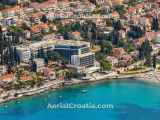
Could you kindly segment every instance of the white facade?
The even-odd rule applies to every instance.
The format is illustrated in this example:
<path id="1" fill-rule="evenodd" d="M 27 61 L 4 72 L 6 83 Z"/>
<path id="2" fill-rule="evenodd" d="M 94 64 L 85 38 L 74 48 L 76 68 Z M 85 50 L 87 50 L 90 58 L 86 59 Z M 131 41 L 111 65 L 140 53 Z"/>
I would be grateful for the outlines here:
<path id="1" fill-rule="evenodd" d="M 24 62 L 27 62 L 28 63 L 31 57 L 31 50 L 28 48 L 17 48 L 18 53 L 20 57 L 20 60 Z"/>
<path id="2" fill-rule="evenodd" d="M 43 59 L 39 58 L 35 59 L 34 60 L 37 66 L 37 72 L 42 72 L 44 68 L 44 64 L 45 64 Z"/>
<path id="3" fill-rule="evenodd" d="M 6 73 L 7 69 L 5 65 L 0 65 L 0 75 L 5 74 Z"/>
<path id="4" fill-rule="evenodd" d="M 82 61 L 82 59 L 85 59 L 84 63 L 85 62 L 84 64 L 87 66 L 87 65 L 91 66 L 94 65 L 95 60 L 91 57 L 95 55 L 95 54 L 91 52 L 88 52 L 90 53 L 86 53 L 77 55 L 72 55 L 71 58 L 71 63 L 72 65 L 83 66 Z"/>

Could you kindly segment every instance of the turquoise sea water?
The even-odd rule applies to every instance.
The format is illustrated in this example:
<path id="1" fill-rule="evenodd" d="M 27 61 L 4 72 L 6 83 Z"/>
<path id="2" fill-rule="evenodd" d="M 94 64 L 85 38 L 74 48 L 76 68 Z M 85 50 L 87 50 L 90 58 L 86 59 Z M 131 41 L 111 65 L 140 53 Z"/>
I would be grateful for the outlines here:
<path id="1" fill-rule="evenodd" d="M 146 83 L 134 80 L 123 80 L 119 81 L 117 80 L 115 81 L 105 82 L 101 83 L 81 85 L 77 86 L 73 86 L 68 88 L 64 88 L 56 91 L 52 91 L 35 96 L 29 97 L 24 98 L 17 101 L 13 101 L 0 105 L 0 120 L 160 120 L 160 85 Z M 96 104 L 113 104 L 115 108 L 111 109 L 47 109 L 47 104 L 68 103 L 81 104 L 90 102 Z M 87 92 L 82 92 L 83 90 L 87 90 Z"/>

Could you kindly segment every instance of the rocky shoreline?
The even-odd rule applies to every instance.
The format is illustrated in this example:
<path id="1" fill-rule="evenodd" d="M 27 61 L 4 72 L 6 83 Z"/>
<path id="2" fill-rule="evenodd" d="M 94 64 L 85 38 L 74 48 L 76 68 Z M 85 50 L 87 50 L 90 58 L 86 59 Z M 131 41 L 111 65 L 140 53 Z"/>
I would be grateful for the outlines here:
<path id="1" fill-rule="evenodd" d="M 160 72 L 158 71 L 150 71 L 148 72 L 135 74 L 125 75 L 118 75 L 110 76 L 106 74 L 106 75 L 93 76 L 92 78 L 88 80 L 84 80 L 74 79 L 72 81 L 68 81 L 64 82 L 65 81 L 61 81 L 55 80 L 57 81 L 51 81 L 38 88 L 34 88 L 29 90 L 19 91 L 9 91 L 12 92 L 15 94 L 9 94 L 5 96 L 0 95 L 0 103 L 4 103 L 9 101 L 14 100 L 21 98 L 25 96 L 30 96 L 34 95 L 50 90 L 55 90 L 66 86 L 70 86 L 72 85 L 88 83 L 97 82 L 111 80 L 124 79 L 128 79 L 130 78 L 139 80 L 152 83 L 160 83 Z M 15 95 L 16 93 L 16 97 Z"/>

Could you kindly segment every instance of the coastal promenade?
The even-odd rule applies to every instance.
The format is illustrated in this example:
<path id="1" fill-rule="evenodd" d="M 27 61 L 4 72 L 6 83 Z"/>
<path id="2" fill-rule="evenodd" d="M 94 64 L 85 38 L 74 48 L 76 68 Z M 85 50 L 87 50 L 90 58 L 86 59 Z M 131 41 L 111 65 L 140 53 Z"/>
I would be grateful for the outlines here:
<path id="1" fill-rule="evenodd" d="M 68 81 L 62 81 L 58 80 L 50 81 L 46 82 L 45 84 L 40 87 L 36 87 L 32 89 L 15 90 L 7 91 L 0 95 L 0 103 L 6 102 L 12 100 L 20 98 L 24 96 L 29 96 L 43 92 L 47 91 L 48 90 L 53 90 L 66 86 L 74 85 L 79 84 L 88 83 L 104 81 L 111 80 L 115 80 L 120 79 L 118 80 L 123 80 L 131 78 L 138 80 L 140 80 L 152 83 L 160 83 L 160 71 L 146 71 L 148 72 L 133 74 L 118 74 L 114 72 L 109 73 L 109 74 L 96 73 L 92 74 L 91 78 L 87 80 L 73 79 L 72 79 Z"/>
<path id="2" fill-rule="evenodd" d="M 63 81 L 55 80 L 56 81 L 51 81 L 47 82 L 43 85 L 40 87 L 36 87 L 32 89 L 14 90 L 6 91 L 6 92 L 1 94 L 0 97 L 0 103 L 6 102 L 12 100 L 20 98 L 24 96 L 29 96 L 43 92 L 45 92 L 45 91 L 53 89 L 53 90 L 62 86 L 63 85 Z"/>

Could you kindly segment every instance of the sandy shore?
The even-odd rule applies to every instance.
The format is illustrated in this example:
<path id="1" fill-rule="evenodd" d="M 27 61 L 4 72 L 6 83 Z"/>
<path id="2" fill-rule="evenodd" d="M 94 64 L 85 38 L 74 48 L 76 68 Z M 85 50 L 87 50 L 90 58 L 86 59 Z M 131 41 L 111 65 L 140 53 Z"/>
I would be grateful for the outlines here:
<path id="1" fill-rule="evenodd" d="M 105 81 L 113 79 L 117 80 L 118 79 L 123 80 L 121 79 L 125 79 L 134 78 L 135 79 L 144 81 L 152 83 L 160 83 L 160 71 L 150 71 L 148 72 L 135 74 L 131 74 L 127 75 L 123 74 L 118 75 L 116 74 L 102 74 L 98 73 L 94 74 L 93 75 L 89 80 L 85 80 L 73 79 L 70 81 L 59 81 L 57 80 L 48 82 L 42 86 L 38 88 L 34 88 L 29 90 L 20 90 L 16 91 L 12 90 L 13 91 L 8 91 L 4 94 L 0 96 L 0 103 L 3 103 L 8 101 L 13 100 L 20 98 L 24 96 L 29 96 L 34 95 L 39 93 L 44 92 L 48 90 L 54 90 L 62 87 L 67 86 L 78 84 L 89 83 L 94 82 Z M 17 94 L 16 96 L 14 95 Z"/>

